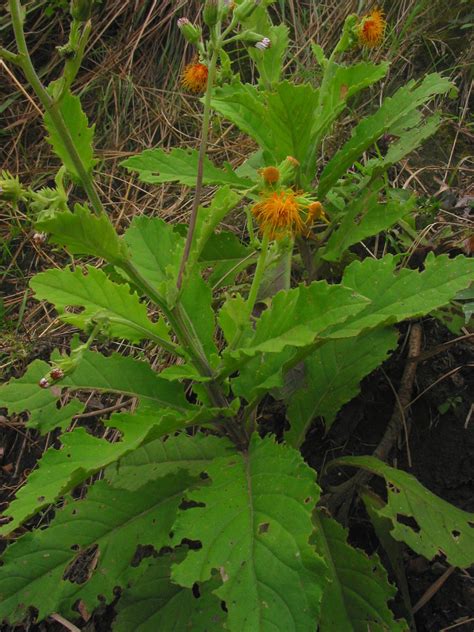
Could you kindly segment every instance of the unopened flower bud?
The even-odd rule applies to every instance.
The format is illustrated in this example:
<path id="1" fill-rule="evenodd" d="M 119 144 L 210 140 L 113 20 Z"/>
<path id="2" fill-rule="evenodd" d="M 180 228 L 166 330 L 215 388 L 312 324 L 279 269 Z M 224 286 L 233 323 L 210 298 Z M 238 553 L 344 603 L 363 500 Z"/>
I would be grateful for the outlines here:
<path id="1" fill-rule="evenodd" d="M 300 164 L 298 160 L 291 156 L 287 156 L 285 160 L 281 162 L 278 168 L 280 172 L 280 177 L 282 185 L 283 184 L 293 183 L 295 178 L 296 172 Z"/>
<path id="2" fill-rule="evenodd" d="M 278 168 L 273 166 L 269 166 L 260 170 L 260 174 L 263 180 L 266 185 L 271 185 L 275 184 L 279 181 L 280 177 L 280 173 Z"/>
<path id="3" fill-rule="evenodd" d="M 190 22 L 188 18 L 184 17 L 178 19 L 177 25 L 184 37 L 189 43 L 195 44 L 200 41 L 201 37 L 201 30 L 198 26 L 194 25 Z"/>
<path id="4" fill-rule="evenodd" d="M 267 49 L 271 46 L 271 41 L 268 37 L 264 37 L 263 39 L 255 44 L 255 48 L 259 50 L 263 51 Z"/>
<path id="5" fill-rule="evenodd" d="M 64 372 L 61 368 L 57 367 L 56 367 L 51 370 L 50 375 L 51 379 L 55 380 L 56 381 L 61 380 L 64 376 Z"/>
<path id="6" fill-rule="evenodd" d="M 219 19 L 219 4 L 218 0 L 206 0 L 203 12 L 203 19 L 206 25 L 210 27 L 214 26 L 218 23 Z"/>
<path id="7" fill-rule="evenodd" d="M 72 17 L 76 20 L 81 22 L 85 22 L 89 20 L 91 16 L 94 0 L 71 0 L 70 11 Z"/>
<path id="8" fill-rule="evenodd" d="M 36 245 L 41 245 L 45 243 L 47 238 L 47 234 L 43 232 L 35 232 L 32 237 L 33 241 Z"/>
<path id="9" fill-rule="evenodd" d="M 44 377 L 40 379 L 38 384 L 41 388 L 45 389 L 49 388 L 50 385 L 48 381 L 45 377 Z"/>
<path id="10" fill-rule="evenodd" d="M 23 198 L 25 192 L 19 181 L 18 177 L 13 177 L 10 173 L 6 171 L 2 171 L 0 174 L 0 200 L 15 202 L 17 202 Z"/>
<path id="11" fill-rule="evenodd" d="M 244 0 L 241 4 L 235 7 L 234 11 L 234 15 L 237 19 L 237 20 L 241 21 L 245 20 L 251 16 L 260 3 L 260 0 Z"/>

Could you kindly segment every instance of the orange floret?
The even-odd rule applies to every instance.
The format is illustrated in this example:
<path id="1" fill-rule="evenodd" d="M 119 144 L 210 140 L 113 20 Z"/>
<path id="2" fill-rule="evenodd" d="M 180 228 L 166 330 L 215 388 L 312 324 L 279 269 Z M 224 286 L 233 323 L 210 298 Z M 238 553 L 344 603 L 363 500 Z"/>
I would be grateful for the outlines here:
<path id="1" fill-rule="evenodd" d="M 379 46 L 383 41 L 386 25 L 382 10 L 374 9 L 371 13 L 363 17 L 358 27 L 358 39 L 360 45 L 369 48 L 373 48 Z"/>
<path id="2" fill-rule="evenodd" d="M 295 236 L 301 234 L 305 229 L 305 223 L 302 218 L 301 213 L 303 209 L 302 205 L 297 201 L 296 194 L 290 190 L 269 193 L 259 202 L 253 206 L 252 212 L 256 219 L 263 234 L 268 234 L 271 239 L 279 239 L 285 236 L 290 235 Z"/>
<path id="3" fill-rule="evenodd" d="M 185 67 L 181 76 L 181 82 L 184 88 L 194 93 L 200 93 L 206 90 L 208 75 L 208 70 L 207 66 L 199 62 L 194 61 Z"/>

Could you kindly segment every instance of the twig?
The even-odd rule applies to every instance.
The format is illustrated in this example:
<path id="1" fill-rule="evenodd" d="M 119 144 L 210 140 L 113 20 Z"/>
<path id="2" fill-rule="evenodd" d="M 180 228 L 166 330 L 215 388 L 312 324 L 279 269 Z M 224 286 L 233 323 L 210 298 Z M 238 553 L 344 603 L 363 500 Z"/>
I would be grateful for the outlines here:
<path id="1" fill-rule="evenodd" d="M 431 599 L 439 590 L 456 568 L 457 567 L 451 566 L 429 587 L 418 601 L 412 608 L 412 614 L 416 614 Z"/>
<path id="2" fill-rule="evenodd" d="M 64 627 L 72 632 L 81 632 L 80 628 L 79 628 L 69 621 L 60 615 L 56 613 L 50 614 L 50 618 L 56 621 L 64 626 Z"/>
<path id="3" fill-rule="evenodd" d="M 409 344 L 408 356 L 398 392 L 397 400 L 391 417 L 381 441 L 373 452 L 373 456 L 381 460 L 387 459 L 403 428 L 404 412 L 411 404 L 411 397 L 418 363 L 417 358 L 420 354 L 422 339 L 422 326 L 418 323 L 414 323 L 411 329 Z M 326 505 L 333 515 L 337 514 L 343 518 L 347 515 L 347 511 L 356 488 L 367 484 L 374 474 L 360 470 L 351 478 L 332 490 L 326 499 Z M 405 433 L 408 434 L 408 426 Z"/>

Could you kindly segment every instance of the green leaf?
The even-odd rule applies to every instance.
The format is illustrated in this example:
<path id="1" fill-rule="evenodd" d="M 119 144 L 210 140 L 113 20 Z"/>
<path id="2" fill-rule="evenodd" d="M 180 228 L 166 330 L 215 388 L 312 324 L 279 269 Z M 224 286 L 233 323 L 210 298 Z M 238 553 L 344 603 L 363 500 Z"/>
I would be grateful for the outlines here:
<path id="1" fill-rule="evenodd" d="M 239 294 L 232 296 L 227 296 L 219 312 L 218 321 L 228 345 L 232 342 L 239 331 L 244 329 L 248 322 L 248 316 L 246 306 L 246 300 Z"/>
<path id="2" fill-rule="evenodd" d="M 29 416 L 27 427 L 38 429 L 43 435 L 57 428 L 65 429 L 71 422 L 73 416 L 81 413 L 85 407 L 82 403 L 74 399 L 62 407 L 58 407 L 58 395 L 53 393 L 51 389 L 41 389 L 38 382 L 48 374 L 51 368 L 45 361 L 35 360 L 29 366 L 25 374 L 19 378 L 13 378 L 8 382 L 0 386 L 0 407 L 6 407 L 10 414 L 28 412 Z"/>
<path id="3" fill-rule="evenodd" d="M 249 48 L 248 51 L 250 56 L 254 61 L 264 85 L 272 86 L 280 80 L 283 68 L 283 64 L 287 51 L 289 43 L 289 28 L 283 24 L 278 25 L 273 25 L 266 29 L 255 29 L 260 35 L 268 37 L 271 41 L 271 46 L 268 50 L 260 51 L 254 48 Z"/>
<path id="4" fill-rule="evenodd" d="M 209 276 L 208 280 L 213 288 L 231 285 L 235 282 L 236 277 L 241 271 L 254 263 L 257 257 L 254 249 L 242 243 L 234 233 L 228 232 L 222 232 L 211 235 L 200 255 L 199 264 L 202 268 L 212 267 L 213 271 Z"/>
<path id="5" fill-rule="evenodd" d="M 311 142 L 308 131 L 311 127 L 319 95 L 309 84 L 296 85 L 287 81 L 276 84 L 274 92 L 264 93 L 251 84 L 230 84 L 215 90 L 212 99 L 212 106 L 225 117 L 231 121 L 242 131 L 254 138 L 267 154 L 268 160 L 278 164 L 289 155 L 302 162 Z"/>
<path id="6" fill-rule="evenodd" d="M 408 632 L 408 627 L 405 622 L 396 622 L 386 603 L 395 597 L 396 589 L 388 583 L 387 575 L 377 556 L 368 557 L 364 552 L 347 544 L 347 531 L 333 519 L 318 510 L 314 515 L 314 521 L 316 528 L 314 536 L 317 551 L 328 564 L 330 583 L 325 590 L 321 606 L 321 614 L 319 623 L 321 632 L 385 632 L 390 631 Z"/>
<path id="7" fill-rule="evenodd" d="M 99 596 L 107 601 L 113 600 L 115 587 L 125 581 L 138 545 L 151 545 L 157 550 L 170 543 L 170 532 L 185 491 L 194 480 L 182 472 L 149 483 L 142 487 L 139 493 L 115 489 L 103 481 L 96 482 L 89 490 L 86 500 L 68 502 L 64 508 L 58 512 L 48 528 L 28 533 L 8 548 L 4 556 L 4 564 L 0 570 L 0 619 L 6 618 L 12 624 L 24 618 L 28 605 L 37 608 L 39 621 L 53 612 L 61 611 L 69 616 L 73 604 L 80 598 L 89 610 L 98 605 Z M 73 562 L 92 546 L 97 546 L 96 565 L 85 569 L 90 578 L 84 583 L 73 577 Z M 64 579 L 68 570 L 72 580 Z"/>
<path id="8" fill-rule="evenodd" d="M 402 131 L 399 139 L 391 144 L 386 154 L 383 159 L 384 170 L 395 164 L 419 146 L 422 142 L 435 133 L 438 129 L 442 120 L 440 114 L 436 114 L 426 118 L 420 126 L 411 128 L 407 131 Z"/>
<path id="9" fill-rule="evenodd" d="M 258 320 L 254 331 L 249 325 L 246 336 L 238 349 L 228 354 L 235 357 L 252 356 L 260 352 L 278 353 L 288 346 L 297 347 L 303 347 L 312 344 L 319 335 L 336 323 L 343 323 L 349 316 L 365 310 L 369 300 L 348 289 L 335 285 L 329 285 L 324 281 L 317 281 L 308 286 L 300 286 L 291 290 L 278 292 L 273 298 L 271 305 Z"/>
<path id="10" fill-rule="evenodd" d="M 369 305 L 341 324 L 336 325 L 323 333 L 322 337 L 340 338 L 354 336 L 367 329 L 382 325 L 392 324 L 410 318 L 422 316 L 446 304 L 461 290 L 470 284 L 474 271 L 474 261 L 462 255 L 452 259 L 444 255 L 436 257 L 431 252 L 425 261 L 425 269 L 421 273 L 415 270 L 405 269 L 395 272 L 396 261 L 392 254 L 378 260 L 367 258 L 363 262 L 355 261 L 346 269 L 342 284 L 370 300 Z"/>
<path id="11" fill-rule="evenodd" d="M 88 128 L 88 122 L 87 117 L 83 111 L 81 105 L 80 98 L 68 92 L 63 97 L 59 105 L 59 111 L 70 134 L 74 145 L 82 161 L 86 171 L 92 171 L 93 168 L 97 161 L 93 158 L 93 148 L 92 144 L 94 135 L 94 126 Z M 56 154 L 61 160 L 76 181 L 80 181 L 80 177 L 65 145 L 61 137 L 58 133 L 49 114 L 45 111 L 44 118 L 45 127 L 49 133 L 47 140 L 51 145 Z"/>
<path id="12" fill-rule="evenodd" d="M 162 320 L 154 323 L 149 320 L 145 303 L 141 303 L 138 294 L 131 293 L 129 285 L 111 282 L 103 271 L 92 266 L 85 266 L 85 273 L 77 267 L 74 271 L 66 269 L 50 269 L 33 277 L 30 284 L 38 299 L 44 299 L 54 304 L 62 320 L 84 330 L 89 328 L 91 319 L 99 317 L 104 318 L 107 324 L 107 333 L 113 337 L 124 338 L 137 343 L 146 338 L 158 337 L 167 340 L 167 328 Z M 66 308 L 73 306 L 84 307 L 83 311 L 76 313 L 66 311 Z"/>
<path id="13" fill-rule="evenodd" d="M 350 246 L 389 228 L 412 211 L 417 203 L 414 196 L 406 200 L 392 199 L 383 204 L 378 202 L 378 192 L 365 191 L 346 207 L 341 224 L 332 234 L 324 250 L 323 258 L 328 261 L 338 261 Z"/>
<path id="14" fill-rule="evenodd" d="M 99 218 L 95 215 L 85 206 L 76 203 L 73 214 L 69 211 L 57 212 L 52 216 L 44 217 L 36 222 L 35 227 L 39 230 L 49 233 L 49 241 L 64 247 L 72 254 L 86 254 L 101 258 L 116 265 L 127 260 L 127 251 L 123 242 L 117 234 L 115 229 L 109 218 L 103 213 Z"/>
<path id="15" fill-rule="evenodd" d="M 305 163 L 306 176 L 312 180 L 314 176 L 316 152 L 324 136 L 328 134 L 332 125 L 346 107 L 349 99 L 363 89 L 382 79 L 386 74 L 389 68 L 389 62 L 384 62 L 377 65 L 370 62 L 362 62 L 348 66 L 343 66 L 332 61 L 330 66 L 325 70 L 325 75 L 320 90 L 320 96 L 318 106 L 315 112 L 309 134 L 311 141 L 309 155 Z M 321 50 L 323 56 L 319 58 L 323 61 L 324 56 Z M 317 49 L 313 48 L 313 52 L 317 52 Z"/>
<path id="16" fill-rule="evenodd" d="M 135 216 L 124 235 L 125 241 L 129 247 L 133 264 L 143 277 L 164 297 L 174 296 L 178 272 L 184 248 L 184 238 L 173 230 L 172 226 L 157 218 L 142 216 Z"/>
<path id="17" fill-rule="evenodd" d="M 451 82 L 438 74 L 434 73 L 425 77 L 421 84 L 417 85 L 415 81 L 411 81 L 396 92 L 394 96 L 386 98 L 377 112 L 370 116 L 365 118 L 354 128 L 351 139 L 339 150 L 326 166 L 321 175 L 318 188 L 319 197 L 324 197 L 329 190 L 363 152 L 373 144 L 382 134 L 395 130 L 400 132 L 400 122 L 404 121 L 405 129 L 409 129 L 419 123 L 419 118 L 412 116 L 414 110 L 437 94 L 443 94 L 449 91 L 452 86 Z"/>
<path id="18" fill-rule="evenodd" d="M 124 489 L 135 490 L 148 481 L 173 473 L 181 469 L 188 471 L 191 475 L 197 475 L 206 470 L 209 464 L 217 457 L 223 457 L 236 451 L 233 444 L 226 439 L 210 435 L 197 434 L 193 436 L 183 433 L 164 440 L 160 438 L 153 441 L 148 442 L 121 459 L 119 463 L 109 468 L 106 472 L 106 477 L 113 485 Z"/>
<path id="19" fill-rule="evenodd" d="M 387 358 L 389 351 L 395 349 L 397 342 L 397 331 L 388 328 L 370 331 L 355 338 L 328 341 L 306 358 L 304 387 L 293 394 L 290 399 L 287 414 L 291 427 L 284 437 L 290 444 L 297 447 L 302 444 L 312 421 L 319 416 L 324 417 L 326 429 L 330 428 L 340 408 L 358 394 L 360 381 L 377 367 Z"/>
<path id="20" fill-rule="evenodd" d="M 363 468 L 386 479 L 387 487 L 387 504 L 377 512 L 380 516 L 390 519 L 393 525 L 391 534 L 396 540 L 403 541 L 415 551 L 430 560 L 440 554 L 444 554 L 451 565 L 468 568 L 474 561 L 474 514 L 462 511 L 429 491 L 411 474 L 391 467 L 374 457 L 366 456 L 358 457 L 344 457 L 331 462 L 331 467 L 345 465 Z M 412 519 L 417 523 L 412 525 L 405 518 Z"/>
<path id="21" fill-rule="evenodd" d="M 229 187 L 225 187 L 217 191 L 209 207 L 200 206 L 197 218 L 195 232 L 193 238 L 193 245 L 187 265 L 191 269 L 201 257 L 210 239 L 214 236 L 214 244 L 218 236 L 215 232 L 216 228 L 224 218 L 238 203 L 242 198 L 242 196 L 234 192 Z M 232 235 L 232 233 L 224 233 L 227 235 Z"/>
<path id="22" fill-rule="evenodd" d="M 149 183 L 178 182 L 184 185 L 195 187 L 198 167 L 198 151 L 175 148 L 168 152 L 159 148 L 146 150 L 123 161 L 120 165 L 132 171 L 137 171 L 141 181 Z M 253 181 L 237 176 L 229 163 L 225 163 L 224 169 L 217 168 L 206 156 L 204 161 L 203 184 L 208 185 L 229 185 L 237 189 L 247 189 L 253 186 Z"/>
<path id="23" fill-rule="evenodd" d="M 212 306 L 212 292 L 210 287 L 202 278 L 199 272 L 194 270 L 187 278 L 182 290 L 180 299 L 179 308 L 187 328 L 200 343 L 206 357 L 211 364 L 213 364 L 212 356 L 217 357 L 218 351 L 214 340 L 215 330 L 215 316 Z"/>
<path id="24" fill-rule="evenodd" d="M 122 431 L 122 441 L 114 443 L 91 436 L 82 428 L 77 428 L 72 432 L 61 435 L 61 449 L 50 448 L 45 452 L 37 464 L 37 468 L 30 474 L 26 482 L 18 491 L 15 498 L 4 513 L 4 517 L 13 518 L 10 522 L 0 528 L 0 534 L 4 535 L 12 532 L 26 520 L 43 508 L 57 501 L 60 497 L 98 471 L 114 462 L 124 455 L 138 447 L 149 437 L 155 438 L 175 431 L 183 427 L 183 422 L 163 410 L 163 414 L 148 415 L 143 413 L 114 415 L 105 425 Z"/>
<path id="25" fill-rule="evenodd" d="M 187 630 L 194 632 L 218 632 L 225 629 L 224 624 L 226 616 L 220 605 L 219 600 L 210 592 L 215 582 L 207 582 L 199 586 L 199 598 L 190 590 L 171 583 L 171 563 L 177 561 L 177 554 L 172 554 L 149 561 L 145 569 L 136 580 L 132 579 L 122 595 L 115 609 L 118 613 L 113 625 L 114 632 L 178 632 Z"/>
<path id="26" fill-rule="evenodd" d="M 226 602 L 228 613 L 228 628 L 234 632 L 262 632 L 278 630 L 292 630 L 296 632 L 306 632 L 315 626 L 325 579 L 324 565 L 308 543 L 312 532 L 311 511 L 319 496 L 319 489 L 314 481 L 314 472 L 305 465 L 298 452 L 277 443 L 270 437 L 263 439 L 253 435 L 248 453 L 216 459 L 206 470 L 211 480 L 210 485 L 189 494 L 189 500 L 200 504 L 180 513 L 174 528 L 174 538 L 177 543 L 184 538 L 201 541 L 202 549 L 189 552 L 185 561 L 174 568 L 173 577 L 180 585 L 191 587 L 195 581 L 208 581 L 213 571 L 218 571 L 224 583 L 214 593 Z"/>

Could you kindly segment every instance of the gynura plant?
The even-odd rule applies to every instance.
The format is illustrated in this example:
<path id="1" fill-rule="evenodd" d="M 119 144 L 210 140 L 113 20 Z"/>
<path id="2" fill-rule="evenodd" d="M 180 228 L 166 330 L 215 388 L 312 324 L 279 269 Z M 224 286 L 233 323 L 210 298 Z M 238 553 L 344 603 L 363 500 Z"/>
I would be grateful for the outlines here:
<path id="1" fill-rule="evenodd" d="M 69 356 L 54 352 L 49 363 L 36 359 L 21 378 L 11 380 L 0 390 L 0 403 L 12 413 L 29 412 L 28 426 L 44 434 L 60 428 L 61 448 L 49 447 L 9 507 L 0 533 L 11 537 L 0 572 L 0 617 L 15 625 L 33 606 L 39 621 L 56 612 L 71 620 L 115 600 L 114 631 L 194 630 L 275 631 L 407 630 L 408 624 L 395 618 L 387 604 L 396 593 L 378 559 L 348 545 L 345 531 L 321 503 L 316 474 L 298 452 L 314 418 L 321 417 L 329 430 L 341 406 L 357 394 L 360 380 L 383 362 L 397 345 L 396 323 L 419 317 L 445 305 L 471 282 L 473 265 L 466 257 L 428 256 L 423 271 L 401 268 L 396 257 L 356 259 L 350 247 L 408 218 L 415 204 L 412 195 L 389 187 L 385 172 L 436 130 L 442 120 L 438 114 L 424 115 L 423 105 L 453 89 L 451 82 L 437 74 L 408 82 L 353 128 L 351 137 L 325 163 L 322 145 L 354 95 L 385 78 L 389 63 L 347 62 L 347 52 L 379 45 L 386 27 L 381 12 L 347 18 L 340 41 L 328 57 L 318 44 L 311 45 L 322 77 L 319 87 L 281 77 L 288 41 L 288 27 L 272 24 L 266 9 L 273 2 L 206 0 L 203 11 L 204 31 L 184 16 L 177 24 L 197 55 L 183 72 L 184 87 L 204 93 L 200 149 L 150 149 L 122 163 L 146 183 L 176 182 L 196 188 L 189 227 L 171 225 L 156 216 L 137 216 L 120 236 L 105 211 L 94 181 L 93 130 L 71 89 L 82 60 L 91 28 L 92 0 L 72 0 L 70 40 L 62 49 L 65 70 L 59 79 L 44 87 L 33 68 L 24 33 L 24 12 L 19 0 L 8 1 L 18 51 L 0 50 L 4 61 L 19 67 L 42 105 L 49 143 L 62 162 L 54 187 L 35 191 L 4 173 L 1 195 L 12 204 L 26 205 L 35 216 L 36 241 L 47 239 L 73 255 L 89 256 L 89 263 L 46 270 L 30 280 L 36 298 L 53 304 L 60 319 L 86 334 L 73 339 Z M 386 479 L 386 499 L 363 492 L 371 516 L 390 525 L 390 535 L 429 559 L 442 552 L 453 566 L 467 566 L 473 561 L 473 517 L 431 494 L 415 478 L 371 456 L 340 459 L 335 463 L 359 467 Z M 206 152 L 211 115 L 224 118 L 255 141 L 255 150 L 239 168 L 213 164 Z M 81 426 L 67 432 L 72 417 L 84 410 L 80 395 L 88 391 L 122 395 L 125 409 L 102 421 L 121 435 L 115 443 L 94 436 Z M 159 372 L 146 360 L 119 353 L 103 354 L 94 345 L 104 337 L 163 349 L 172 360 Z M 268 392 L 285 407 L 288 426 L 281 441 L 260 431 L 259 420 Z M 237 42 L 246 48 L 259 76 L 257 84 L 242 83 L 233 70 L 229 53 Z M 247 212 L 248 241 L 217 227 L 238 205 Z M 384 134 L 393 139 L 387 151 L 361 163 L 361 158 Z M 48 508 L 47 525 L 21 534 L 20 525 Z M 68 192 L 73 188 L 88 200 L 71 208 Z M 209 206 L 200 205 L 203 187 L 216 187 Z M 91 479 L 84 498 L 74 498 L 72 489 Z M 416 521 L 416 530 L 403 517 Z"/>

